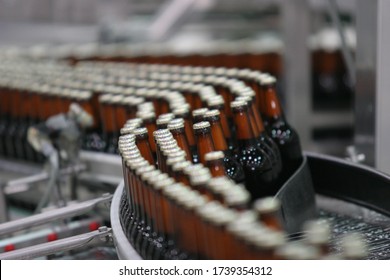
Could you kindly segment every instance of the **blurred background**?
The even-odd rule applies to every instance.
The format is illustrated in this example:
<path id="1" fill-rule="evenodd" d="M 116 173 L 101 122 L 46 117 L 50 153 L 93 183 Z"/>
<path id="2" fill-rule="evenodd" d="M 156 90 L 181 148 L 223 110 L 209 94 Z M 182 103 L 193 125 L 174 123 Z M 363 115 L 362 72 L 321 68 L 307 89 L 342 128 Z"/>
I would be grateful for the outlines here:
<path id="1" fill-rule="evenodd" d="M 194 66 L 207 66 L 207 54 L 252 54 L 258 58 L 252 61 L 251 68 L 269 73 L 278 78 L 278 91 L 289 122 L 298 131 L 303 150 L 344 158 L 357 163 L 364 163 L 386 173 L 390 173 L 390 131 L 389 127 L 390 87 L 390 54 L 387 49 L 390 44 L 390 1 L 383 0 L 145 0 L 0 0 L 0 53 L 32 57 L 69 58 L 81 61 L 96 56 L 102 60 L 128 54 L 136 62 L 151 62 L 153 58 L 196 56 Z M 44 174 L 39 175 L 42 166 L 31 166 L 15 161 L 0 158 L 0 186 L 4 182 L 11 217 L 0 217 L 0 222 L 29 215 L 42 194 L 29 188 L 37 183 L 43 189 Z M 81 157 L 86 166 L 80 166 L 82 173 L 77 182 L 81 187 L 80 198 L 94 198 L 107 192 L 112 193 L 122 180 L 121 162 L 119 156 L 82 151 Z M 78 222 L 78 227 L 86 231 L 97 229 L 101 225 L 109 225 L 109 215 L 107 207 Z M 115 250 L 104 248 L 94 254 L 93 258 L 116 258 Z M 370 220 L 370 216 L 355 208 L 350 211 Z M 232 67 L 244 68 L 249 66 L 236 60 Z M 75 230 L 66 227 L 66 236 L 74 234 Z M 81 254 L 74 258 L 86 259 L 90 257 Z M 0 213 L 8 213 L 4 203 Z M 327 209 L 334 210 L 333 204 L 327 203 Z M 5 241 L 0 244 L 1 248 L 10 245 Z M 29 178 L 20 181 L 21 173 Z M 71 178 L 63 184 L 72 185 Z M 46 231 L 41 234 L 46 243 Z M 381 192 L 376 196 L 382 199 Z"/>
<path id="2" fill-rule="evenodd" d="M 250 49 L 269 54 L 260 69 L 278 76 L 282 88 L 281 93 L 285 108 L 291 121 L 298 129 L 305 149 L 340 156 L 346 156 L 346 147 L 353 144 L 354 120 L 353 114 L 354 76 L 353 62 L 347 63 L 354 55 L 356 47 L 356 0 L 329 1 L 325 0 L 295 1 L 271 0 L 197 0 L 173 0 L 169 1 L 153 0 L 136 1 L 132 0 L 0 0 L 0 46 L 7 49 L 11 46 L 28 47 L 37 53 L 42 52 L 42 46 L 68 44 L 68 51 L 72 48 L 84 53 L 96 43 L 110 44 L 115 43 L 138 45 L 138 49 L 144 49 L 146 44 L 150 51 L 159 52 L 169 49 L 177 53 L 196 52 L 206 52 L 211 46 L 237 52 Z M 341 38 L 337 27 L 342 29 L 347 56 L 343 56 Z M 289 60 L 291 67 L 285 64 Z"/>

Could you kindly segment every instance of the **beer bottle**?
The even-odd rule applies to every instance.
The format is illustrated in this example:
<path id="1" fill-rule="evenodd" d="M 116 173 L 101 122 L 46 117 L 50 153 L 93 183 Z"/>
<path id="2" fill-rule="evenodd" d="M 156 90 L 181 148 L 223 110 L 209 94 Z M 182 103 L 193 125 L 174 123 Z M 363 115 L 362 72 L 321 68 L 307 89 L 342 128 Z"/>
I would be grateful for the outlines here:
<path id="1" fill-rule="evenodd" d="M 245 184 L 253 199 L 254 199 L 276 193 L 277 187 L 275 184 L 272 171 L 272 164 L 269 158 L 263 150 L 259 149 L 250 124 L 250 120 L 248 114 L 248 106 L 246 102 L 240 101 L 234 101 L 231 103 L 234 119 L 234 123 L 236 127 L 236 132 L 238 147 L 238 158 L 244 170 L 245 176 Z"/>
<path id="2" fill-rule="evenodd" d="M 210 201 L 205 205 L 203 205 L 195 210 L 200 219 L 200 224 L 199 233 L 201 241 L 199 245 L 199 254 L 203 256 L 207 259 L 213 259 L 215 256 L 215 234 L 213 226 L 210 221 L 214 212 L 218 210 L 219 202 L 215 201 Z"/>
<path id="3" fill-rule="evenodd" d="M 97 116 L 98 112 L 94 110 L 92 102 L 92 92 L 83 90 L 79 92 L 76 98 L 76 101 L 83 109 L 85 111 L 92 116 L 93 120 L 92 126 L 86 129 L 85 134 L 82 145 L 83 149 L 88 150 L 94 150 L 96 146 L 98 138 L 97 139 L 98 128 L 101 123 L 98 123 L 99 119 Z M 56 109 L 55 114 L 61 113 L 62 109 L 58 103 L 62 100 L 57 94 L 54 100 L 53 104 Z M 120 126 L 116 126 L 119 128 L 123 126 L 124 122 Z"/>
<path id="4" fill-rule="evenodd" d="M 220 112 L 215 109 L 208 111 L 205 115 L 205 120 L 209 122 L 211 127 L 211 131 L 212 137 L 215 147 L 215 149 L 219 151 L 223 151 L 224 155 L 223 161 L 225 166 L 227 176 L 236 182 L 243 182 L 245 178 L 244 177 L 244 172 L 242 167 L 229 149 L 225 138 L 223 134 L 222 127 L 220 121 Z"/>
<path id="5" fill-rule="evenodd" d="M 229 259 L 247 259 L 251 252 L 252 248 L 248 246 L 247 238 L 248 234 L 253 235 L 252 230 L 255 224 L 256 218 L 254 212 L 249 210 L 239 213 L 236 219 L 230 222 L 226 227 L 228 232 L 227 239 L 227 244 L 230 244 L 229 249 L 231 249 L 227 251 L 226 258 Z"/>
<path id="6" fill-rule="evenodd" d="M 186 154 L 186 159 L 188 160 L 192 160 L 192 155 L 189 146 L 187 138 L 185 132 L 185 126 L 184 119 L 178 118 L 170 121 L 168 125 L 168 128 L 172 134 L 178 145 Z"/>
<path id="7" fill-rule="evenodd" d="M 115 132 L 116 134 L 115 121 L 115 113 L 114 109 L 112 105 L 112 101 L 113 95 L 107 94 L 99 96 L 101 117 L 103 125 L 103 131 L 105 146 L 105 151 L 108 153 L 116 153 L 116 140 Z"/>
<path id="8" fill-rule="evenodd" d="M 247 95 L 243 96 L 241 95 L 236 98 L 237 101 L 243 101 L 247 102 L 248 106 L 248 111 L 253 131 L 254 131 L 255 137 L 258 141 L 258 145 L 261 149 L 265 151 L 272 161 L 274 176 L 276 180 L 279 177 L 282 171 L 282 161 L 279 149 L 275 142 L 269 137 L 265 131 L 262 121 L 254 104 L 254 100 L 252 95 L 250 96 Z M 249 94 L 251 92 L 245 91 Z M 246 92 L 240 92 L 242 94 Z"/>
<path id="9" fill-rule="evenodd" d="M 116 128 L 118 129 L 122 127 L 123 127 L 127 120 L 126 104 L 125 104 L 123 95 L 116 95 L 112 97 L 112 103 L 114 111 L 115 125 Z"/>
<path id="10" fill-rule="evenodd" d="M 181 106 L 173 110 L 173 112 L 176 118 L 182 118 L 184 121 L 184 127 L 186 136 L 189 146 L 191 153 L 193 156 L 193 162 L 196 163 L 198 162 L 197 153 L 197 147 L 195 139 L 195 137 L 193 129 L 193 123 L 190 115 L 189 106 L 187 105 L 181 105 Z"/>
<path id="11" fill-rule="evenodd" d="M 284 178 L 288 178 L 301 163 L 302 161 L 302 153 L 298 134 L 296 132 L 288 123 L 285 118 L 276 93 L 276 78 L 269 76 L 262 79 L 264 109 L 263 114 L 267 129 L 269 134 L 279 147 L 283 163 L 284 168 L 283 172 Z"/>
<path id="12" fill-rule="evenodd" d="M 155 114 L 153 111 L 137 111 L 139 112 L 137 115 L 142 121 L 144 127 L 147 128 L 149 135 L 148 137 L 149 141 L 149 145 L 153 154 L 153 155 L 156 160 L 156 144 L 153 136 L 153 132 L 157 130 Z"/>
<path id="13" fill-rule="evenodd" d="M 235 145 L 233 141 L 231 130 L 225 111 L 225 102 L 223 98 L 223 97 L 218 95 L 211 98 L 207 101 L 209 110 L 213 110 L 214 109 L 219 111 L 220 121 L 224 136 L 228 145 L 229 150 L 233 150 L 233 149 Z"/>
<path id="14" fill-rule="evenodd" d="M 199 259 L 202 257 L 199 253 L 199 248 L 202 241 L 199 232 L 199 219 L 196 214 L 196 209 L 202 207 L 206 204 L 207 200 L 196 192 L 189 189 L 181 193 L 181 194 L 178 198 L 178 202 L 181 207 L 182 211 L 178 211 L 179 219 L 180 223 L 178 223 L 178 244 L 180 248 L 184 248 L 189 254 L 190 258 Z"/>
<path id="15" fill-rule="evenodd" d="M 148 130 L 144 127 L 140 128 L 134 129 L 133 133 L 136 137 L 136 144 L 140 152 L 144 159 L 145 159 L 152 165 L 154 165 L 154 158 L 149 145 L 148 134 Z"/>
<path id="16" fill-rule="evenodd" d="M 193 126 L 196 138 L 197 138 L 197 147 L 199 159 L 200 162 L 205 165 L 206 163 L 205 159 L 205 155 L 210 152 L 215 151 L 215 148 L 211 134 L 210 123 L 208 122 L 198 122 L 200 123 L 195 123 Z"/>

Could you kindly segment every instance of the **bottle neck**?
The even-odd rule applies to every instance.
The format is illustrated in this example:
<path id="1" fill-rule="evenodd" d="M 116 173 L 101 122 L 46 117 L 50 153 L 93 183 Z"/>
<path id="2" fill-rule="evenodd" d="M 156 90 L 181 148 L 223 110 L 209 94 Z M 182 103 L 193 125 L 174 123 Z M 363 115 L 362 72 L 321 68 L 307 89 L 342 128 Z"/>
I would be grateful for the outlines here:
<path id="1" fill-rule="evenodd" d="M 195 137 L 193 129 L 193 124 L 188 113 L 184 114 L 181 114 L 176 117 L 183 118 L 184 122 L 184 126 L 185 132 L 188 142 L 188 144 L 192 147 L 196 145 Z"/>
<path id="2" fill-rule="evenodd" d="M 192 157 L 191 154 L 188 142 L 186 137 L 184 128 L 180 128 L 182 129 L 176 129 L 171 131 L 172 134 L 178 145 L 181 149 L 185 151 L 187 160 L 191 160 Z"/>
<path id="3" fill-rule="evenodd" d="M 231 139 L 231 132 L 227 117 L 224 108 L 225 107 L 221 105 L 221 106 L 210 107 L 212 108 L 210 109 L 215 109 L 219 110 L 220 114 L 220 121 L 224 135 L 226 139 Z"/>
<path id="4" fill-rule="evenodd" d="M 256 121 L 254 112 L 252 108 L 252 101 L 251 101 L 249 102 L 248 103 L 248 113 L 250 121 L 250 122 L 254 136 L 256 139 L 260 136 L 260 132 L 258 126 L 257 121 Z"/>
<path id="5" fill-rule="evenodd" d="M 213 120 L 209 120 L 211 127 L 211 132 L 213 141 L 215 145 L 215 149 L 217 150 L 224 151 L 228 150 L 228 146 L 223 132 L 221 124 L 219 119 L 215 119 Z"/>
<path id="6" fill-rule="evenodd" d="M 222 86 L 218 86 L 217 89 L 218 93 L 222 96 L 225 102 L 225 104 L 230 104 L 231 100 L 232 102 L 232 97 L 228 90 L 224 87 Z M 231 118 L 233 115 L 232 111 L 230 107 L 231 106 L 225 106 L 223 112 L 224 110 L 225 115 L 229 118 Z"/>
<path id="7" fill-rule="evenodd" d="M 270 120 L 284 120 L 283 112 L 278 98 L 276 93 L 275 86 L 273 85 L 268 85 L 270 86 L 263 87 L 264 103 L 264 111 L 262 112 L 267 119 Z"/>
<path id="8" fill-rule="evenodd" d="M 257 127 L 259 134 L 262 134 L 265 130 L 263 121 L 259 113 L 259 112 L 256 107 L 254 100 L 252 102 L 251 109 L 253 113 L 254 117 Z"/>
<path id="9" fill-rule="evenodd" d="M 149 137 L 148 136 L 149 142 L 149 144 L 151 149 L 153 153 L 156 153 L 156 144 L 154 140 L 153 133 L 153 132 L 157 130 L 157 125 L 156 127 L 155 120 L 153 119 L 143 120 L 143 125 L 147 128 Z"/>
<path id="10" fill-rule="evenodd" d="M 148 139 L 148 135 L 146 134 L 144 135 L 137 135 L 136 140 L 136 144 L 143 158 L 149 162 L 150 164 L 154 165 L 154 160 L 149 144 Z"/>
<path id="11" fill-rule="evenodd" d="M 234 121 L 236 128 L 236 135 L 238 142 L 245 145 L 249 144 L 253 144 L 255 140 L 254 136 L 250 122 L 249 116 L 247 110 L 243 108 L 235 112 L 234 113 Z"/>
<path id="12" fill-rule="evenodd" d="M 200 161 L 203 164 L 205 164 L 205 155 L 210 152 L 215 151 L 215 149 L 210 130 L 206 131 L 208 132 L 198 132 L 197 137 L 197 141 L 198 153 Z"/>

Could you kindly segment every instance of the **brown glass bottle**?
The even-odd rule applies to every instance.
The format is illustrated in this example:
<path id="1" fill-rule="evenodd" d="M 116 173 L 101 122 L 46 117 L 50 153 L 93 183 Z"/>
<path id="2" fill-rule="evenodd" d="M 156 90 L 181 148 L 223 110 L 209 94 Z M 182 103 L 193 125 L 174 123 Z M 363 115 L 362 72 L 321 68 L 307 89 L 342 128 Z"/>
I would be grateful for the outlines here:
<path id="1" fill-rule="evenodd" d="M 115 111 L 112 105 L 112 100 L 113 96 L 109 94 L 101 95 L 99 99 L 100 103 L 100 107 L 101 117 L 103 125 L 103 133 L 104 137 L 103 137 L 105 144 L 105 148 L 104 150 L 108 153 L 116 153 L 116 137 L 115 132 L 116 134 L 115 119 Z"/>
<path id="2" fill-rule="evenodd" d="M 220 115 L 220 119 L 221 125 L 226 141 L 228 145 L 229 150 L 233 150 L 234 146 L 233 138 L 232 135 L 228 120 L 225 111 L 225 102 L 222 96 L 214 96 L 208 100 L 208 107 L 210 110 L 215 109 L 219 111 Z"/>
<path id="3" fill-rule="evenodd" d="M 198 122 L 200 123 L 195 123 L 193 126 L 194 130 L 197 140 L 197 147 L 200 164 L 201 163 L 205 165 L 206 164 L 205 157 L 207 153 L 215 151 L 215 147 L 213 141 L 211 133 L 210 124 L 209 122 Z"/>
<path id="4" fill-rule="evenodd" d="M 146 128 L 142 127 L 144 128 L 138 128 L 133 131 L 133 132 L 136 137 L 136 144 L 140 152 L 144 159 L 145 159 L 152 165 L 154 165 L 154 160 L 149 144 L 148 136 L 148 132 Z"/>
<path id="5" fill-rule="evenodd" d="M 290 126 L 285 118 L 277 95 L 275 86 L 276 84 L 276 79 L 270 76 L 262 79 L 262 100 L 264 104 L 264 111 L 262 112 L 263 118 L 266 123 L 266 127 L 269 134 L 279 147 L 283 163 L 283 177 L 286 178 L 302 163 L 302 152 L 299 137 L 296 131 Z"/>
<path id="6" fill-rule="evenodd" d="M 168 125 L 168 128 L 172 134 L 178 145 L 186 154 L 186 159 L 188 160 L 192 160 L 192 155 L 189 146 L 187 138 L 185 133 L 185 129 L 184 120 L 180 118 L 172 120 Z"/>
<path id="7" fill-rule="evenodd" d="M 142 119 L 143 125 L 146 129 L 147 128 L 149 135 L 149 144 L 153 154 L 153 155 L 156 160 L 156 144 L 154 140 L 153 133 L 153 132 L 157 130 L 156 122 L 155 113 L 151 111 L 147 111 L 149 112 L 143 112 L 139 114 L 139 117 Z"/>
<path id="8" fill-rule="evenodd" d="M 191 153 L 193 157 L 193 162 L 196 163 L 198 162 L 197 153 L 197 147 L 195 139 L 195 137 L 193 129 L 193 124 L 188 106 L 182 106 L 172 111 L 175 114 L 176 118 L 182 118 L 184 121 L 184 125 L 186 137 L 187 138 Z"/>
<path id="9" fill-rule="evenodd" d="M 211 127 L 211 131 L 212 137 L 215 147 L 216 151 L 222 151 L 224 154 L 224 164 L 226 169 L 226 173 L 230 178 L 236 182 L 244 182 L 245 178 L 244 172 L 240 164 L 229 149 L 226 140 L 223 133 L 222 126 L 220 120 L 220 111 L 215 109 L 208 111 L 205 115 L 205 120 L 209 122 Z"/>
<path id="10" fill-rule="evenodd" d="M 257 111 L 256 108 L 253 110 L 254 103 L 252 98 L 248 96 L 238 96 L 235 100 L 247 102 L 248 106 L 248 113 L 250 120 L 251 125 L 254 135 L 257 140 L 257 144 L 259 148 L 266 152 L 272 163 L 273 172 L 275 180 L 279 178 L 282 170 L 282 162 L 279 150 L 277 146 L 270 137 L 266 134 L 262 121 L 261 123 L 257 121 L 255 116 Z"/>
<path id="11" fill-rule="evenodd" d="M 231 105 L 233 113 L 233 118 L 236 130 L 238 154 L 238 158 L 243 167 L 245 174 L 245 183 L 246 187 L 251 194 L 253 199 L 276 193 L 277 187 L 275 184 L 272 171 L 272 164 L 266 153 L 257 146 L 257 141 L 252 130 L 248 113 L 248 107 L 246 102 L 238 101 L 233 101 Z"/>

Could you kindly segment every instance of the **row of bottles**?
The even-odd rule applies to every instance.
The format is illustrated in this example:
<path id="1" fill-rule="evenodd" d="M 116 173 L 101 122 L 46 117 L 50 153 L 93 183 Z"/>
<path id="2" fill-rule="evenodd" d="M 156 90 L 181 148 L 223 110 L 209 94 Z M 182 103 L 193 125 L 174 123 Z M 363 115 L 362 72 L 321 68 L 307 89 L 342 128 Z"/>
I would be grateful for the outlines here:
<path id="1" fill-rule="evenodd" d="M 177 128 L 183 128 L 183 119 L 174 119 L 169 122 L 168 127 L 155 130 L 152 135 L 156 148 L 155 157 L 150 147 L 148 130 L 142 126 L 142 120 L 136 118 L 128 121 L 119 139 L 119 149 L 122 157 L 125 182 L 125 194 L 122 206 L 123 226 L 131 243 L 144 258 L 151 259 L 336 259 L 343 258 L 350 259 L 365 258 L 365 245 L 360 236 L 350 235 L 343 240 L 344 249 L 342 255 L 337 255 L 330 246 L 330 227 L 325 221 L 310 221 L 305 224 L 306 237 L 294 241 L 288 240 L 278 216 L 280 205 L 277 199 L 270 197 L 259 199 L 251 204 L 250 193 L 241 185 L 235 183 L 226 177 L 222 161 L 224 157 L 223 151 L 205 151 L 204 161 L 207 165 L 191 163 L 189 149 L 182 137 L 177 137 Z M 204 121 L 193 125 L 204 134 L 210 128 L 210 124 Z M 209 139 L 204 139 L 199 142 L 209 142 Z M 199 149 L 205 149 L 200 144 Z"/>
<path id="2" fill-rule="evenodd" d="M 41 78 L 48 83 L 43 86 L 43 94 L 38 90 L 38 96 L 44 96 L 50 109 L 59 101 L 66 105 L 72 98 L 86 106 L 93 116 L 95 125 L 87 134 L 84 141 L 84 149 L 116 153 L 117 149 L 116 144 L 120 129 L 126 119 L 134 117 L 135 109 L 145 101 L 153 103 L 155 119 L 154 125 L 163 125 L 162 115 L 167 114 L 170 109 L 176 117 L 182 116 L 185 120 L 188 141 L 195 163 L 197 159 L 196 148 L 191 124 L 205 118 L 206 111 L 218 110 L 226 144 L 218 140 L 216 148 L 225 152 L 227 165 L 235 162 L 244 142 L 246 146 L 257 145 L 251 152 L 259 155 L 256 168 L 252 162 L 246 162 L 239 157 L 246 173 L 254 173 L 253 168 L 272 169 L 272 174 L 265 180 L 276 182 L 277 177 L 286 179 L 300 163 L 301 153 L 297 134 L 285 121 L 275 90 L 275 79 L 269 75 L 247 70 L 217 68 L 209 69 L 165 66 L 127 65 L 115 63 L 92 63 L 86 62 L 75 68 L 51 67 L 39 74 L 34 71 L 20 71 L 31 79 Z M 236 133 L 235 115 L 233 111 L 234 102 L 247 104 L 246 113 L 241 110 L 240 117 L 251 123 L 245 136 Z M 37 110 L 45 112 L 45 118 L 60 112 L 60 108 L 45 110 L 42 104 Z M 208 116 L 215 137 L 218 129 L 212 120 L 219 117 Z M 137 74 L 145 78 L 142 80 L 130 79 Z M 242 175 L 238 173 L 236 181 L 242 181 Z M 280 177 L 282 166 L 284 164 L 284 176 Z M 35 95 L 34 89 L 27 94 Z M 3 95 L 8 93 L 6 85 Z M 187 74 L 173 74 L 181 71 Z M 45 68 L 41 65 L 34 70 Z M 153 116 L 149 116 L 150 121 L 153 122 Z M 9 74 L 11 81 L 14 73 Z M 194 75 L 200 72 L 204 75 Z M 247 138 L 255 140 L 249 142 Z M 206 72 L 211 73 L 207 77 Z M 57 79 L 61 75 L 63 79 Z M 227 168 L 229 172 L 233 168 Z M 46 73 L 49 69 L 51 74 Z"/>
<path id="3" fill-rule="evenodd" d="M 0 67 L 1 120 L 1 152 L 4 156 L 35 160 L 27 157 L 27 143 L 25 139 L 26 124 L 41 122 L 54 115 L 66 112 L 71 102 L 77 102 L 94 117 L 94 126 L 86 132 L 83 142 L 84 149 L 110 153 L 120 152 L 123 162 L 126 194 L 124 198 L 121 216 L 123 225 L 130 241 L 145 258 L 208 258 L 218 259 L 299 258 L 298 252 L 306 258 L 333 258 L 331 251 L 321 252 L 319 246 L 309 241 L 294 243 L 288 242 L 278 217 L 279 206 L 275 199 L 265 197 L 274 195 L 283 183 L 301 163 L 302 157 L 298 136 L 285 119 L 276 92 L 276 79 L 270 75 L 251 70 L 208 67 L 187 67 L 109 62 L 81 62 L 74 66 L 52 61 L 28 61 L 21 59 L 4 62 Z M 8 133 L 13 126 L 18 133 Z"/>

